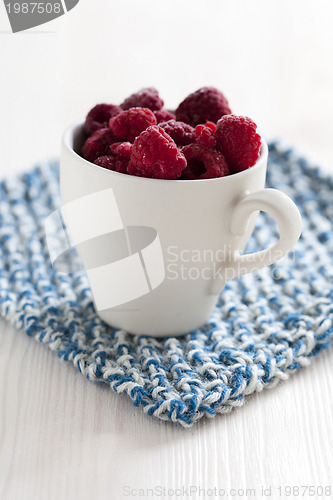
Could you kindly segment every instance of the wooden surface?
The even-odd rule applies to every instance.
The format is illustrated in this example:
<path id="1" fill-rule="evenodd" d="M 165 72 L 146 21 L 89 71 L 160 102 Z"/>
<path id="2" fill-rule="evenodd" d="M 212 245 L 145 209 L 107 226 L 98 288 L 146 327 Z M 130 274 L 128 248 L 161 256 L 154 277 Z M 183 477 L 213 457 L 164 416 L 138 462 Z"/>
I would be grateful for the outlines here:
<path id="1" fill-rule="evenodd" d="M 2 2 L 0 6 L 0 114 L 1 176 L 26 169 L 41 159 L 58 156 L 61 133 L 70 122 L 80 118 L 97 101 L 120 101 L 128 94 L 144 85 L 156 85 L 171 108 L 189 92 L 205 84 L 212 84 L 224 90 L 235 112 L 253 117 L 267 137 L 281 137 L 333 172 L 333 64 L 332 6 L 330 1 L 273 0 L 199 1 L 114 0 L 82 1 L 67 16 L 23 34 L 11 35 Z M 103 500 L 140 497 L 145 498 L 219 498 L 211 494 L 215 488 L 223 488 L 230 498 L 263 498 L 261 487 L 272 487 L 270 499 L 287 498 L 289 490 L 279 493 L 278 486 L 333 486 L 332 464 L 333 460 L 333 352 L 329 350 L 276 389 L 250 397 L 244 407 L 228 415 L 202 421 L 190 431 L 148 418 L 124 396 L 116 395 L 107 387 L 91 384 L 69 364 L 59 360 L 54 353 L 0 320 L 0 500 Z M 185 492 L 173 491 L 158 497 L 158 490 L 141 492 L 139 488 L 152 489 L 160 487 L 172 490 L 184 487 Z M 329 498 L 333 496 L 301 494 L 296 491 L 289 498 Z M 190 485 L 203 488 L 200 495 L 189 491 Z M 255 493 L 235 491 L 230 489 L 255 489 Z"/>
<path id="2" fill-rule="evenodd" d="M 134 407 L 127 396 L 114 394 L 108 387 L 90 383 L 68 363 L 61 361 L 49 349 L 2 323 L 0 333 L 1 424 L 0 431 L 0 451 L 1 499 L 81 499 L 125 499 L 126 488 L 136 490 L 161 486 L 170 489 L 194 486 L 203 488 L 244 489 L 255 489 L 259 499 L 262 486 L 272 486 L 272 498 L 279 498 L 277 486 L 332 484 L 333 443 L 332 422 L 333 351 L 328 351 L 310 365 L 275 388 L 249 397 L 245 405 L 228 415 L 220 415 L 212 420 L 202 420 L 190 431 L 144 416 L 143 411 Z"/>

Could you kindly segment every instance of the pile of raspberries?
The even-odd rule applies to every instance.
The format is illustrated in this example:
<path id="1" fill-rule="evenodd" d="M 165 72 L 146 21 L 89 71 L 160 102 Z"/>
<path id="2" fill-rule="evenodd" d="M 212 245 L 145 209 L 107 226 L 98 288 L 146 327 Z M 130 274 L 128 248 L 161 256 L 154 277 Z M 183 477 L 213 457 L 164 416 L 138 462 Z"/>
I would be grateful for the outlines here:
<path id="1" fill-rule="evenodd" d="M 87 137 L 81 151 L 82 156 L 87 160 L 101 167 L 121 173 L 143 177 L 174 180 L 179 179 L 205 179 L 221 177 L 245 170 L 255 164 L 260 155 L 261 139 L 256 131 L 257 125 L 249 118 L 231 114 L 227 99 L 218 89 L 211 87 L 203 87 L 186 97 L 173 112 L 163 109 L 164 102 L 155 88 L 144 88 L 128 97 L 120 106 L 111 104 L 98 104 L 88 112 L 84 126 Z"/>

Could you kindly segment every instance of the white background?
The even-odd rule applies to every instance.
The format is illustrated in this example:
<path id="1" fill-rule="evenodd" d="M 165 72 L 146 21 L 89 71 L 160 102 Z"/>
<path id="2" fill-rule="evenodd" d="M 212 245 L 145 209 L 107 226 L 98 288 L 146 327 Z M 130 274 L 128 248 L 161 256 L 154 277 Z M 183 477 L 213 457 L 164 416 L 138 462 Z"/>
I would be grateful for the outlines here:
<path id="1" fill-rule="evenodd" d="M 58 156 L 62 132 L 69 123 L 83 117 L 96 102 L 120 102 L 129 94 L 143 86 L 156 86 L 170 109 L 191 92 L 204 85 L 213 85 L 225 92 L 234 113 L 252 116 L 268 139 L 280 137 L 316 162 L 333 171 L 333 57 L 332 2 L 295 0 L 208 1 L 186 0 L 82 0 L 70 13 L 48 24 L 23 33 L 12 35 L 4 6 L 0 3 L 0 176 L 24 170 L 41 160 Z M 115 395 L 107 388 L 90 384 L 70 366 L 59 361 L 53 353 L 2 323 L 0 328 L 0 500 L 85 499 L 121 499 L 124 486 L 152 488 L 159 484 L 172 488 L 194 484 L 204 487 L 247 488 L 274 486 L 271 498 L 278 498 L 277 485 L 333 485 L 330 465 L 333 461 L 332 410 L 332 352 L 327 352 L 290 380 L 273 391 L 250 398 L 245 407 L 228 416 L 200 423 L 189 432 L 147 418 L 124 397 Z"/>
<path id="2" fill-rule="evenodd" d="M 299 0 L 204 1 L 190 0 L 121 0 L 80 0 L 79 4 L 68 14 L 48 24 L 20 34 L 2 33 L 10 30 L 4 6 L 0 5 L 0 31 L 1 94 L 0 99 L 1 134 L 1 172 L 27 168 L 35 161 L 58 155 L 61 134 L 66 126 L 84 115 L 97 101 L 118 102 L 141 86 L 157 86 L 168 107 L 172 108 L 190 92 L 206 84 L 219 87 L 226 95 L 234 112 L 251 116 L 267 137 L 282 137 L 305 154 L 310 154 L 315 161 L 329 165 L 333 164 L 333 57 L 332 2 Z"/>

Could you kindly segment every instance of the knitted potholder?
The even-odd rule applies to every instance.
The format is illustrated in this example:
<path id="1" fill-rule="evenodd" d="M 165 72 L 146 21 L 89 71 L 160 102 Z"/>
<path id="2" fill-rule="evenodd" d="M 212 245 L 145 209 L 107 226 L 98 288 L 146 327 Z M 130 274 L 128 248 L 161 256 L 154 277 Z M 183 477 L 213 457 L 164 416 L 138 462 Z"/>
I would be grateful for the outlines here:
<path id="1" fill-rule="evenodd" d="M 308 363 L 312 357 L 329 346 L 333 330 L 333 179 L 277 143 L 271 143 L 266 186 L 281 189 L 294 200 L 301 212 L 303 224 L 302 236 L 292 251 L 277 264 L 229 282 L 220 296 L 215 312 L 206 326 L 182 337 L 160 339 L 143 336 L 134 336 L 108 326 L 96 315 L 86 274 L 82 269 L 73 274 L 61 274 L 51 267 L 45 238 L 44 219 L 60 205 L 57 163 L 46 164 L 18 177 L 9 178 L 0 184 L 0 314 L 15 326 L 57 352 L 58 357 L 71 362 L 90 380 L 109 384 L 114 391 L 127 393 L 136 406 L 142 405 L 146 414 L 189 427 L 203 416 L 213 417 L 218 413 L 229 412 L 233 407 L 243 405 L 245 395 L 273 386 Z M 267 215 L 260 213 L 254 234 L 248 245 L 249 252 L 269 246 L 277 236 L 275 226 Z"/>

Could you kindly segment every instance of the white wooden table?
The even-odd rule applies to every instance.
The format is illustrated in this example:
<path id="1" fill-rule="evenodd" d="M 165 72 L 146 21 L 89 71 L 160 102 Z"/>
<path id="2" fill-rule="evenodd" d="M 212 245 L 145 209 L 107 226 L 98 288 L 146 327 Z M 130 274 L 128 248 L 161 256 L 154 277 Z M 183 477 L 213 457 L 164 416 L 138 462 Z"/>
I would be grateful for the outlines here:
<path id="1" fill-rule="evenodd" d="M 333 58 L 332 9 L 329 2 L 239 0 L 231 3 L 224 0 L 156 2 L 152 0 L 98 1 L 81 0 L 78 6 L 64 17 L 26 33 L 11 35 L 2 3 L 0 7 L 0 115 L 1 177 L 23 170 L 42 159 L 58 156 L 61 133 L 68 123 L 80 117 L 96 102 L 121 100 L 134 90 L 146 85 L 156 85 L 171 108 L 188 93 L 205 84 L 212 84 L 224 90 L 235 113 L 251 115 L 268 137 L 284 137 L 306 155 L 333 171 L 333 70 L 331 62 Z M 215 487 L 230 498 L 281 498 L 287 498 L 291 486 L 331 486 L 333 492 L 333 390 L 333 351 L 325 352 L 308 367 L 274 389 L 249 398 L 244 406 L 228 415 L 202 421 L 189 431 L 147 417 L 124 396 L 116 395 L 107 387 L 91 384 L 69 364 L 57 359 L 55 354 L 0 320 L 0 500 L 69 500 L 134 498 L 143 493 L 140 498 L 217 498 Z M 333 496 L 310 496 L 301 489 L 292 493 L 291 498 L 329 498 Z"/>

